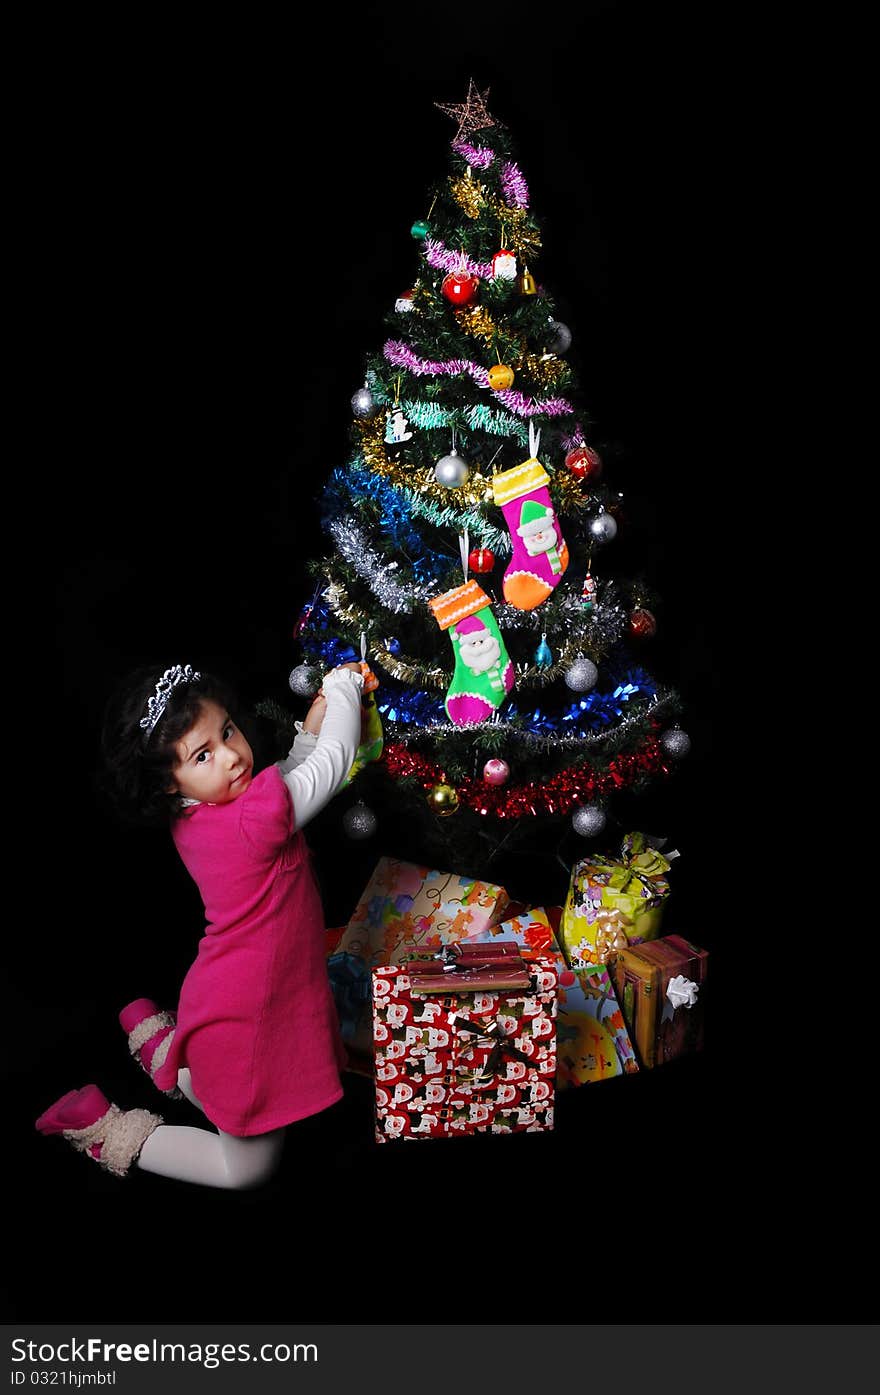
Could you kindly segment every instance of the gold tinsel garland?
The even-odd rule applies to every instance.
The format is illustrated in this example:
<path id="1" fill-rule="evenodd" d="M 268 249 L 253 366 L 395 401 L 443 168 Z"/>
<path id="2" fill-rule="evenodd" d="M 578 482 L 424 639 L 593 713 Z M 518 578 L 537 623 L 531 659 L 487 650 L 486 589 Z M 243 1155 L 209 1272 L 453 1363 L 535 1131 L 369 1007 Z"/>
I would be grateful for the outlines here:
<path id="1" fill-rule="evenodd" d="M 483 186 L 475 182 L 471 175 L 470 168 L 465 175 L 457 179 L 450 179 L 450 187 L 453 199 L 469 218 L 477 220 L 486 203 L 485 192 Z"/>
<path id="2" fill-rule="evenodd" d="M 554 355 L 543 356 L 526 351 L 526 338 L 517 335 L 518 352 L 511 358 L 510 366 L 517 372 L 526 373 L 538 387 L 551 391 L 570 371 L 565 363 Z M 454 311 L 456 320 L 464 332 L 491 347 L 499 337 L 499 331 L 490 313 L 483 306 L 462 307 Z"/>
<path id="3" fill-rule="evenodd" d="M 467 334 L 481 341 L 490 346 L 497 337 L 498 329 L 489 312 L 482 306 L 468 306 L 454 310 L 454 316 L 460 327 Z"/>
<path id="4" fill-rule="evenodd" d="M 356 424 L 361 440 L 363 457 L 369 468 L 399 488 L 407 488 L 422 494 L 443 506 L 448 506 L 453 498 L 456 505 L 471 508 L 494 504 L 491 477 L 483 474 L 477 469 L 472 469 L 465 484 L 453 490 L 435 480 L 430 468 L 422 475 L 419 469 L 388 459 L 384 438 L 384 416 L 380 413 L 375 418 L 358 420 Z M 590 496 L 576 479 L 566 471 L 558 470 L 552 473 L 549 489 L 558 514 L 575 515 L 590 507 Z"/>
<path id="5" fill-rule="evenodd" d="M 574 515 L 582 513 L 591 506 L 591 497 L 583 488 L 580 482 L 566 470 L 557 470 L 552 474 L 549 488 L 557 513 L 564 515 Z"/>
<path id="6" fill-rule="evenodd" d="M 449 181 L 453 199 L 469 218 L 476 220 L 487 207 L 502 227 L 502 238 L 507 248 L 526 261 L 531 261 L 536 257 L 542 245 L 540 233 L 528 223 L 529 215 L 526 209 L 510 207 L 495 195 L 487 192 L 484 186 L 474 181 L 469 170 L 464 176 Z"/>
<path id="7" fill-rule="evenodd" d="M 364 459 L 371 469 L 397 486 L 418 492 L 440 504 L 448 506 L 452 497 L 457 506 L 476 507 L 493 501 L 491 479 L 476 469 L 471 470 L 465 483 L 454 491 L 436 481 L 430 468 L 423 475 L 421 470 L 388 459 L 384 439 L 384 420 L 381 415 L 376 418 L 358 421 L 357 425 L 361 438 Z"/>
<path id="8" fill-rule="evenodd" d="M 564 363 L 554 355 L 546 356 L 526 352 L 511 364 L 515 370 L 526 374 L 543 389 L 553 389 L 571 372 Z"/>
<path id="9" fill-rule="evenodd" d="M 530 261 L 536 257 L 542 245 L 541 236 L 537 230 L 529 226 L 527 221 L 529 216 L 525 209 L 512 208 L 492 194 L 486 196 L 486 204 L 502 226 L 507 247 L 521 258 Z"/>

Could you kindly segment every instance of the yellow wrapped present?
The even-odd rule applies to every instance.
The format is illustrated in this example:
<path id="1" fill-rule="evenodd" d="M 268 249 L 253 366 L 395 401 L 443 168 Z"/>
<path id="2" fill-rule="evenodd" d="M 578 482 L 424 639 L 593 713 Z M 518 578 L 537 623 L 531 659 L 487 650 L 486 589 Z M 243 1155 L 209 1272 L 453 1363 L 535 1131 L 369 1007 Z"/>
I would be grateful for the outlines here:
<path id="1" fill-rule="evenodd" d="M 574 866 L 561 926 L 563 947 L 571 968 L 578 969 L 613 962 L 619 950 L 657 937 L 660 932 L 665 900 L 670 890 L 664 874 L 670 870 L 670 859 L 678 854 L 672 851 L 667 858 L 649 844 L 645 833 L 632 832 L 624 836 L 620 860 L 615 861 L 599 853 L 592 853 Z"/>

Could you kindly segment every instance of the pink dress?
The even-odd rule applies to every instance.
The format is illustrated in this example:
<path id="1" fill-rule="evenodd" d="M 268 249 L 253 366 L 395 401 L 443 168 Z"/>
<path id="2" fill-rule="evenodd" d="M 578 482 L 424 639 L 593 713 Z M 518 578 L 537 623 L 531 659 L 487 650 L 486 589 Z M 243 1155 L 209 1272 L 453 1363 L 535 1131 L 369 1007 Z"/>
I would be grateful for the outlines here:
<path id="1" fill-rule="evenodd" d="M 304 835 L 295 829 L 291 796 L 274 764 L 257 775 L 243 795 L 226 805 L 199 805 L 172 825 L 175 845 L 202 895 L 208 924 L 195 961 L 181 985 L 177 1028 L 167 1058 L 154 1078 L 161 1089 L 175 1085 L 178 1068 L 189 1067 L 193 1088 L 209 1120 L 226 1133 L 242 1137 L 261 1134 L 327 1108 L 343 1095 L 339 1072 L 346 1060 L 326 967 L 323 912 Z"/>

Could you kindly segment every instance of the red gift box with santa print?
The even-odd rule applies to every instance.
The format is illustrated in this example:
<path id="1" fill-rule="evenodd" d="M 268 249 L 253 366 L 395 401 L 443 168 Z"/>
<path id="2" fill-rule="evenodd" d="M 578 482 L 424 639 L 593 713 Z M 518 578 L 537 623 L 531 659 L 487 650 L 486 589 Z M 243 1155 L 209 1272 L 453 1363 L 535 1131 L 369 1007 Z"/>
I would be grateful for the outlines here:
<path id="1" fill-rule="evenodd" d="M 553 1129 L 556 1056 L 557 966 L 551 954 L 524 964 L 516 947 L 508 946 L 504 963 L 489 964 L 483 978 L 473 970 L 487 960 L 487 946 L 454 946 L 450 950 L 464 962 L 446 975 L 441 962 L 444 952 L 432 959 L 374 968 L 372 974 L 376 1093 L 376 1141 L 463 1136 L 474 1133 L 534 1132 Z"/>

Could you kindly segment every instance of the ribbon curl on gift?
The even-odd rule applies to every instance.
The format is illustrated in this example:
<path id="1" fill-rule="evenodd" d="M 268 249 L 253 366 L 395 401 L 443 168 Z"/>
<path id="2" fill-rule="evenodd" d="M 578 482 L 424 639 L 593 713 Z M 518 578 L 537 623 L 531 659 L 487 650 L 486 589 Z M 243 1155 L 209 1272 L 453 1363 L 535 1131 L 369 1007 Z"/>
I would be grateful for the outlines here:
<path id="1" fill-rule="evenodd" d="M 660 1023 L 673 1020 L 676 1009 L 683 1006 L 690 1009 L 695 1006 L 699 989 L 699 985 L 682 975 L 677 975 L 669 980 Z"/>
<path id="2" fill-rule="evenodd" d="M 625 930 L 625 921 L 621 911 L 601 908 L 596 912 L 592 923 L 595 930 L 597 963 L 606 963 L 611 954 L 628 947 L 628 942 Z"/>
<path id="3" fill-rule="evenodd" d="M 646 904 L 661 900 L 668 893 L 669 885 L 663 874 L 670 870 L 670 862 L 656 849 L 649 846 L 645 834 L 637 832 L 624 835 L 620 860 L 615 860 L 599 853 L 592 853 L 582 861 L 601 874 L 602 883 L 615 893 L 616 906 L 626 915 L 633 919 L 647 908 Z"/>
<path id="4" fill-rule="evenodd" d="M 476 1086 L 492 1084 L 502 1060 L 507 1056 L 525 1063 L 529 1067 L 534 1067 L 535 1060 L 511 1045 L 497 1018 L 487 1023 L 475 1023 L 458 1020 L 458 1031 L 472 1033 L 476 1036 L 488 1037 L 493 1044 L 493 1048 L 482 1067 L 473 1072 L 475 1079 L 471 1082 Z"/>

